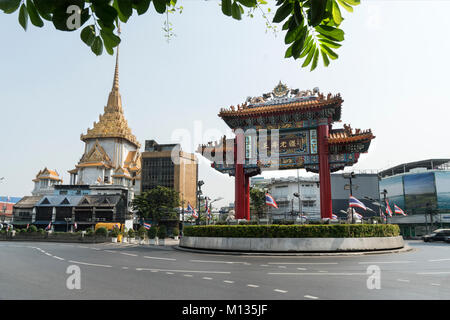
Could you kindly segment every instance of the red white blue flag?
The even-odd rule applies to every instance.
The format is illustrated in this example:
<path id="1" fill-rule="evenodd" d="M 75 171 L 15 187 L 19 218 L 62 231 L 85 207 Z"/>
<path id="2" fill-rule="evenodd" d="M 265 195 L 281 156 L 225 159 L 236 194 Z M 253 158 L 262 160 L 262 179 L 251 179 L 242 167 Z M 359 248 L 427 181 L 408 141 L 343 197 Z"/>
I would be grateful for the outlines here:
<path id="1" fill-rule="evenodd" d="M 148 224 L 144 222 L 143 225 L 145 229 L 149 230 L 151 228 L 151 224 Z"/>
<path id="2" fill-rule="evenodd" d="M 403 216 L 407 216 L 407 214 L 400 208 L 394 203 L 394 210 L 395 210 L 394 212 L 398 214 L 402 214 Z"/>
<path id="3" fill-rule="evenodd" d="M 46 230 L 50 230 L 51 228 L 52 223 L 50 221 L 49 225 L 44 229 Z"/>
<path id="4" fill-rule="evenodd" d="M 363 217 L 363 216 L 357 213 L 355 213 L 356 217 L 361 220 Z"/>
<path id="5" fill-rule="evenodd" d="M 386 212 L 391 218 L 392 216 L 392 211 L 390 207 L 389 203 L 386 199 Z"/>
<path id="6" fill-rule="evenodd" d="M 197 219 L 198 217 L 198 215 L 195 209 L 191 206 L 189 202 L 188 201 L 188 205 L 186 210 L 188 213 L 192 213 L 192 216 Z"/>
<path id="7" fill-rule="evenodd" d="M 210 210 L 208 205 L 208 201 L 209 200 L 205 199 L 205 210 L 207 214 L 207 219 L 211 219 L 211 215 Z"/>
<path id="8" fill-rule="evenodd" d="M 367 210 L 366 206 L 360 201 L 354 197 L 352 196 L 350 196 L 349 201 L 349 207 L 357 207 L 361 208 L 365 210 Z"/>
<path id="9" fill-rule="evenodd" d="M 74 228 L 77 229 L 77 223 L 75 221 L 74 226 Z"/>
<path id="10" fill-rule="evenodd" d="M 332 214 L 332 220 L 338 220 L 338 217 L 334 214 Z"/>
<path id="11" fill-rule="evenodd" d="M 266 205 L 267 205 L 271 206 L 275 208 L 278 208 L 277 204 L 273 197 L 269 194 L 268 193 L 265 195 Z"/>

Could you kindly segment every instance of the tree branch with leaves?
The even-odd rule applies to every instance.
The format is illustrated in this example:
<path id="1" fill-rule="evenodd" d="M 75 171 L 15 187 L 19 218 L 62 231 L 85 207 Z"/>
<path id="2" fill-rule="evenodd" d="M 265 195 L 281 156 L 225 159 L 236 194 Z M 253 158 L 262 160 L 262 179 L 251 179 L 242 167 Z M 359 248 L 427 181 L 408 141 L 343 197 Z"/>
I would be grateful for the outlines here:
<path id="1" fill-rule="evenodd" d="M 0 0 L 0 10 L 7 14 L 12 14 L 18 10 L 18 22 L 26 31 L 29 19 L 35 27 L 42 27 L 45 20 L 52 22 L 55 28 L 62 31 L 74 31 L 82 28 L 80 35 L 83 42 L 90 47 L 93 53 L 101 56 L 104 47 L 108 54 L 114 54 L 114 48 L 120 43 L 120 36 L 115 31 L 118 27 L 119 21 L 126 24 L 133 14 L 142 15 L 154 9 L 157 14 L 166 15 L 164 27 L 165 36 L 168 40 L 174 35 L 171 24 L 168 19 L 168 14 L 177 11 L 182 12 L 183 6 L 177 7 L 177 0 Z M 288 47 L 285 53 L 285 58 L 303 59 L 302 67 L 310 66 L 311 71 L 317 67 L 320 55 L 325 66 L 329 66 L 331 60 L 337 59 L 338 55 L 334 50 L 338 49 L 344 39 L 344 32 L 340 27 L 343 20 L 341 8 L 353 13 L 353 7 L 360 4 L 360 0 L 278 0 L 275 5 L 277 8 L 271 23 L 265 11 L 261 11 L 261 6 L 270 6 L 266 0 L 220 0 L 221 9 L 223 14 L 237 20 L 241 20 L 246 9 L 249 17 L 253 17 L 255 10 L 260 9 L 266 22 L 266 27 L 276 31 L 276 24 L 282 24 L 282 30 L 287 32 L 283 41 Z M 83 26 L 90 21 L 92 23 Z"/>

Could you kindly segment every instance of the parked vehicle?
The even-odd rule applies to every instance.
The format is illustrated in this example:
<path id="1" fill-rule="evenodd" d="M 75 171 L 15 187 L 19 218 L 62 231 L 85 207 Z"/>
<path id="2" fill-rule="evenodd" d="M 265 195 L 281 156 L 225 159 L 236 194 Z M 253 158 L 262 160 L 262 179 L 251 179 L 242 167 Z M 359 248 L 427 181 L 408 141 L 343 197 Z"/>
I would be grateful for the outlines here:
<path id="1" fill-rule="evenodd" d="M 430 234 L 423 236 L 422 239 L 424 242 L 439 241 L 447 241 L 450 237 L 450 229 L 439 229 L 435 230 Z"/>

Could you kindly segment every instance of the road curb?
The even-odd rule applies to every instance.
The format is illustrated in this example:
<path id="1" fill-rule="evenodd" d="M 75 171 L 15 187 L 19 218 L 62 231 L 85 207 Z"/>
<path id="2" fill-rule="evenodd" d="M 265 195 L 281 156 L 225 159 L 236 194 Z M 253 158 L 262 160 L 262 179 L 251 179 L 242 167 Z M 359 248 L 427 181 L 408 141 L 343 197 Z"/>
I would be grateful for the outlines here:
<path id="1" fill-rule="evenodd" d="M 386 250 L 367 251 L 351 252 L 303 252 L 305 253 L 298 252 L 294 253 L 278 252 L 252 252 L 230 251 L 223 251 L 203 249 L 196 249 L 186 248 L 175 245 L 171 247 L 175 250 L 189 252 L 208 254 L 234 255 L 253 256 L 351 256 L 366 255 L 383 254 L 402 253 L 417 250 L 407 245 L 402 248 Z"/>

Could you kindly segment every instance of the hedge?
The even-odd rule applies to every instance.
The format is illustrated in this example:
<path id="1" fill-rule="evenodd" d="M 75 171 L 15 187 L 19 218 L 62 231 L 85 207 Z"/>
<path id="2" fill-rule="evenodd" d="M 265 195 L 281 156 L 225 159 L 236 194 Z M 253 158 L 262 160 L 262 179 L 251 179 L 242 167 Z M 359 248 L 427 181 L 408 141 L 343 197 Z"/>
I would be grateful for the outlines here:
<path id="1" fill-rule="evenodd" d="M 389 225 L 369 224 L 341 224 L 339 225 L 231 225 L 187 226 L 184 229 L 184 236 L 203 237 L 219 237 L 242 238 L 342 238 L 375 237 L 388 237 L 397 236 L 401 233 L 398 225 L 388 224 Z"/>

